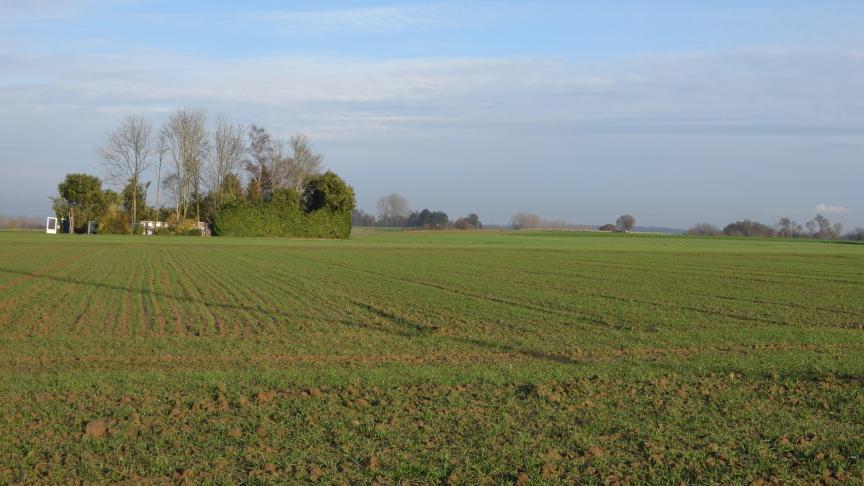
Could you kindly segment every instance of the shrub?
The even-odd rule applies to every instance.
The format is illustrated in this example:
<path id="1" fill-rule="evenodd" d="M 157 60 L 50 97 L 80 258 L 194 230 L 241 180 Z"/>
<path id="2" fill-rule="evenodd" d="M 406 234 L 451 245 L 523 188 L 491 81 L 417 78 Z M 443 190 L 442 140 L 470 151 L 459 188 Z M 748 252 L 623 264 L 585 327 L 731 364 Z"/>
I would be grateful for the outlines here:
<path id="1" fill-rule="evenodd" d="M 355 207 L 355 197 L 353 188 L 346 183 L 343 179 L 331 171 L 328 171 L 321 175 L 316 176 L 309 181 L 304 190 L 304 199 L 306 203 L 306 212 L 312 212 L 322 210 L 340 214 L 346 213 L 350 214 Z"/>
<path id="2" fill-rule="evenodd" d="M 690 228 L 685 234 L 687 235 L 706 236 L 719 236 L 724 234 L 718 227 L 708 223 L 697 223 Z"/>
<path id="3" fill-rule="evenodd" d="M 245 202 L 236 202 L 225 206 L 217 212 L 214 228 L 216 234 L 224 236 L 288 237 L 325 238 L 349 238 L 351 230 L 351 213 L 334 213 L 324 209 L 311 212 L 306 212 L 277 204 L 252 204 Z"/>
<path id="4" fill-rule="evenodd" d="M 214 234 L 230 236 L 287 237 L 323 238 L 350 238 L 353 210 L 355 206 L 355 199 L 353 189 L 334 173 L 328 171 L 311 179 L 304 190 L 302 198 L 294 189 L 279 189 L 273 190 L 267 202 L 252 203 L 240 200 L 225 204 L 216 214 L 214 226 Z"/>
<path id="5" fill-rule="evenodd" d="M 100 219 L 97 232 L 101 234 L 130 234 L 130 221 L 127 213 L 119 210 L 115 207 L 107 210 Z"/>

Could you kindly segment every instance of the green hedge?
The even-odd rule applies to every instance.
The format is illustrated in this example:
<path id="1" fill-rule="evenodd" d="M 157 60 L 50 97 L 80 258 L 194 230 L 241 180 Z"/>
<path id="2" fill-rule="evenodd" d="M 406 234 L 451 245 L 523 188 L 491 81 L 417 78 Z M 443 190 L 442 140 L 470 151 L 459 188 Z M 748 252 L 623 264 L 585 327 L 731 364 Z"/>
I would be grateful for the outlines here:
<path id="1" fill-rule="evenodd" d="M 307 213 L 293 204 L 251 204 L 247 202 L 239 201 L 225 206 L 216 213 L 214 228 L 215 234 L 225 236 L 326 238 L 349 238 L 351 230 L 351 214 L 332 212 L 326 209 L 321 209 Z"/>

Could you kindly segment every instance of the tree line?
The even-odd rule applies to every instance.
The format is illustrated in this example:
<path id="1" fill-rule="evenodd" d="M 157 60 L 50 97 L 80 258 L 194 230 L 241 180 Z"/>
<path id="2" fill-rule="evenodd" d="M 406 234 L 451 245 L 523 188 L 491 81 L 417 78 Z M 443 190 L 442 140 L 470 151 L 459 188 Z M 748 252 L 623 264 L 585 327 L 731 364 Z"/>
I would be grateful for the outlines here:
<path id="1" fill-rule="evenodd" d="M 806 238 L 828 240 L 864 241 L 864 228 L 857 228 L 843 234 L 844 225 L 840 222 L 832 222 L 825 216 L 818 213 L 815 217 L 802 225 L 791 219 L 786 217 L 781 218 L 772 226 L 746 219 L 728 224 L 723 229 L 708 223 L 699 223 L 691 227 L 685 234 L 704 236 L 724 236 L 782 238 Z"/>
<path id="2" fill-rule="evenodd" d="M 185 226 L 201 221 L 214 226 L 220 209 L 243 202 L 252 205 L 268 205 L 276 194 L 280 200 L 297 200 L 296 208 L 309 213 L 325 208 L 354 209 L 354 191 L 332 172 L 323 173 L 323 156 L 315 150 L 309 138 L 301 134 L 282 139 L 274 136 L 266 128 L 253 124 L 247 127 L 229 124 L 221 115 L 210 121 L 205 110 L 185 108 L 176 111 L 158 129 L 142 116 L 129 116 L 107 133 L 97 151 L 102 161 L 107 183 L 122 188 L 121 192 L 102 188 L 102 181 L 98 176 L 86 174 L 69 174 L 58 187 L 58 195 L 54 199 L 54 209 L 59 217 L 67 217 L 77 232 L 85 231 L 87 221 L 98 220 L 100 232 L 130 233 L 142 219 L 166 220 L 170 227 Z M 147 192 L 155 190 L 155 206 L 147 206 Z M 342 202 L 330 204 L 323 202 L 324 194 Z"/>
<path id="3" fill-rule="evenodd" d="M 377 202 L 377 216 L 368 213 L 362 209 L 355 209 L 352 214 L 352 225 L 360 227 L 397 227 L 431 229 L 482 229 L 483 225 L 477 214 L 471 213 L 452 221 L 444 211 L 427 209 L 417 210 L 412 210 L 409 202 L 403 195 L 393 193 L 382 197 Z"/>

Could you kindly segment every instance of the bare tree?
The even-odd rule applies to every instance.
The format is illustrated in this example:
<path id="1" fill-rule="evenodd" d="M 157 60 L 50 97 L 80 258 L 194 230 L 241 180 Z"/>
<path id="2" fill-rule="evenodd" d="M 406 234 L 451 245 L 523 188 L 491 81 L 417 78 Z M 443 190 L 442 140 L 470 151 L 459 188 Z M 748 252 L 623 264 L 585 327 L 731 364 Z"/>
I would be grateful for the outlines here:
<path id="1" fill-rule="evenodd" d="M 161 218 L 161 204 L 160 197 L 161 193 L 160 191 L 162 184 L 162 169 L 163 163 L 167 150 L 167 144 L 164 132 L 156 138 L 155 152 L 157 160 L 157 170 L 156 193 L 155 199 L 156 215 L 157 220 Z"/>
<path id="2" fill-rule="evenodd" d="M 265 198 L 269 197 L 272 187 L 272 180 L 271 176 L 272 170 L 273 160 L 282 156 L 278 151 L 282 144 L 276 144 L 269 133 L 265 128 L 257 126 L 253 124 L 248 128 L 248 137 L 247 158 L 244 162 L 244 167 L 249 174 L 256 193 Z"/>
<path id="3" fill-rule="evenodd" d="M 320 173 L 323 165 L 323 156 L 315 151 L 312 146 L 311 141 L 307 136 L 301 134 L 290 137 L 287 144 L 291 154 L 289 157 L 280 156 L 274 157 L 273 176 L 277 186 L 291 188 L 301 192 L 303 188 L 310 178 Z M 277 146 L 281 148 L 283 144 L 279 143 Z"/>
<path id="4" fill-rule="evenodd" d="M 616 226 L 620 231 L 625 232 L 630 231 L 635 225 L 635 219 L 632 215 L 624 214 L 618 218 L 616 222 Z"/>
<path id="5" fill-rule="evenodd" d="M 137 194 L 142 175 L 148 167 L 150 156 L 152 152 L 151 140 L 152 134 L 152 126 L 142 116 L 128 116 L 121 125 L 108 133 L 102 146 L 99 151 L 110 180 L 114 183 L 122 184 L 128 182 L 132 184 L 132 224 L 137 223 Z"/>
<path id="6" fill-rule="evenodd" d="M 541 217 L 535 214 L 527 213 L 517 213 L 511 217 L 511 225 L 514 229 L 529 228 L 539 228 L 543 222 Z"/>
<path id="7" fill-rule="evenodd" d="M 829 219 L 818 213 L 813 220 L 818 227 L 818 238 L 823 239 L 831 239 L 832 235 L 832 230 L 831 223 Z"/>
<path id="8" fill-rule="evenodd" d="M 775 226 L 777 230 L 777 236 L 784 238 L 788 238 L 799 237 L 803 228 L 799 224 L 787 217 L 782 217 Z"/>
<path id="9" fill-rule="evenodd" d="M 393 193 L 379 199 L 377 203 L 378 216 L 379 220 L 382 225 L 391 227 L 400 226 L 406 221 L 410 213 L 410 205 L 407 199 L 397 193 Z"/>
<path id="10" fill-rule="evenodd" d="M 208 162 L 207 169 L 204 174 L 209 191 L 215 195 L 217 205 L 221 205 L 223 197 L 223 183 L 229 174 L 236 174 L 242 160 L 245 149 L 241 127 L 229 125 L 223 118 L 219 117 L 212 135 L 212 144 L 213 150 Z"/>
<path id="11" fill-rule="evenodd" d="M 723 234 L 720 228 L 716 226 L 709 223 L 697 223 L 685 232 L 686 235 L 703 236 L 718 236 Z"/>
<path id="12" fill-rule="evenodd" d="M 198 109 L 180 109 L 167 121 L 162 130 L 165 140 L 166 151 L 170 156 L 173 166 L 173 173 L 166 177 L 166 183 L 173 193 L 176 201 L 176 215 L 185 219 L 188 213 L 189 205 L 194 193 L 196 205 L 196 218 L 200 220 L 200 188 L 202 163 L 206 159 L 208 150 L 208 140 L 206 130 L 206 111 Z"/>
<path id="13" fill-rule="evenodd" d="M 832 234 L 833 232 L 832 238 L 836 240 L 840 240 L 843 232 L 843 224 L 840 222 L 835 222 L 832 227 Z"/>

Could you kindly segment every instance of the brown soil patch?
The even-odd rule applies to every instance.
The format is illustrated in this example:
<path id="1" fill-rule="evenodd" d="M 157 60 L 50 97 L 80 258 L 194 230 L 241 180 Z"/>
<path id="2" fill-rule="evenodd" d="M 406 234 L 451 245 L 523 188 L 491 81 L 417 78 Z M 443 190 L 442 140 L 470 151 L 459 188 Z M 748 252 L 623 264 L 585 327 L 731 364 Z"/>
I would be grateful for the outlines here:
<path id="1" fill-rule="evenodd" d="M 85 434 L 90 437 L 96 438 L 100 438 L 105 436 L 107 432 L 107 425 L 104 420 L 94 420 L 87 423 L 85 427 Z"/>

